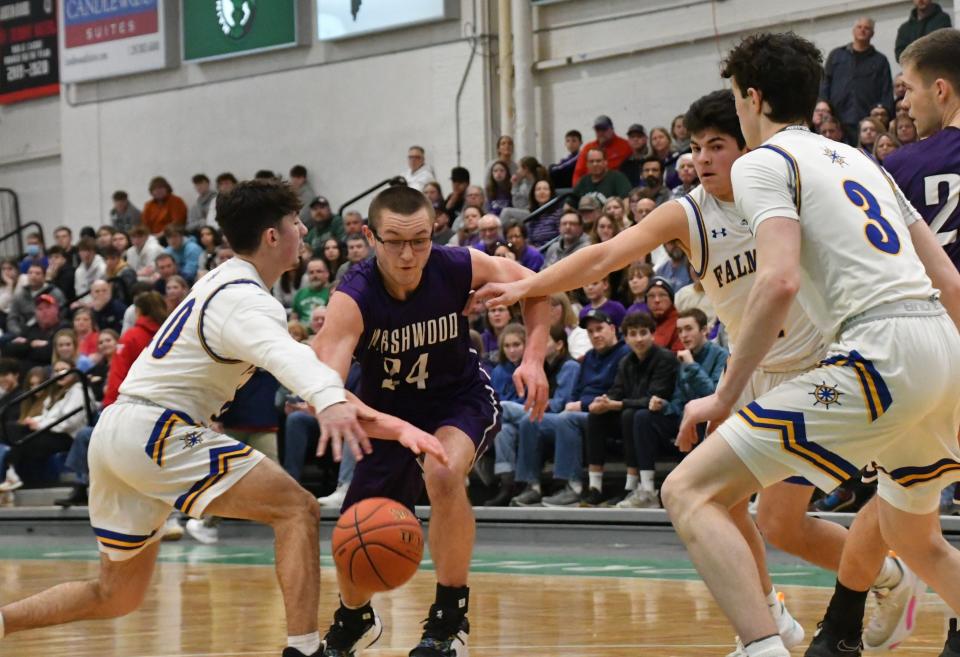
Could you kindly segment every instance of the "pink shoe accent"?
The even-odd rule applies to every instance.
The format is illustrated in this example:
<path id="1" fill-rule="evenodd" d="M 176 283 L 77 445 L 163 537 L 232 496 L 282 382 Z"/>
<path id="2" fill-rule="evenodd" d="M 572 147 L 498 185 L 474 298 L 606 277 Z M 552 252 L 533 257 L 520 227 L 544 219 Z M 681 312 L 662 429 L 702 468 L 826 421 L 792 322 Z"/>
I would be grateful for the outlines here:
<path id="1" fill-rule="evenodd" d="M 917 596 L 912 596 L 909 602 L 905 622 L 905 626 L 908 631 L 912 631 L 915 623 L 915 613 L 918 600 Z"/>

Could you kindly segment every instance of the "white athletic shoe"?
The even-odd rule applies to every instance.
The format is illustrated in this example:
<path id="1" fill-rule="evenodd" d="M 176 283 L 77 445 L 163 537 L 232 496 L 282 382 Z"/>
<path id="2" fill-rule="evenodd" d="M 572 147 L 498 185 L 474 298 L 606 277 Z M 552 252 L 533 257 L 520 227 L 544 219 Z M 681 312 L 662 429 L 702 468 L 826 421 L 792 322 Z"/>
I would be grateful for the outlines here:
<path id="1" fill-rule="evenodd" d="M 802 643 L 805 637 L 805 632 L 802 626 L 791 615 L 785 605 L 783 593 L 778 593 L 778 601 L 776 605 L 768 606 L 774 619 L 783 644 L 788 650 Z M 739 637 L 736 637 L 736 649 L 726 657 L 748 657 L 745 649 Z"/>
<path id="2" fill-rule="evenodd" d="M 161 540 L 166 541 L 177 541 L 181 539 L 184 533 L 184 529 L 180 524 L 176 513 L 170 515 L 161 530 L 162 534 Z"/>
<path id="3" fill-rule="evenodd" d="M 657 509 L 661 507 L 657 491 L 645 491 L 637 488 L 621 501 L 616 504 L 616 508 L 627 509 Z"/>
<path id="4" fill-rule="evenodd" d="M 6 493 L 7 492 L 11 492 L 20 488 L 23 486 L 23 482 L 12 465 L 7 467 L 6 479 L 0 483 L 0 492 Z"/>
<path id="5" fill-rule="evenodd" d="M 330 494 L 326 496 L 317 498 L 318 503 L 323 507 L 330 507 L 339 509 L 342 505 L 349 487 L 349 483 L 341 484 Z"/>
<path id="6" fill-rule="evenodd" d="M 889 650 L 894 648 L 905 640 L 915 630 L 920 595 L 926 591 L 926 584 L 897 557 L 891 557 L 900 568 L 902 575 L 900 582 L 892 588 L 874 588 L 870 589 L 877 604 L 862 636 L 865 650 Z"/>
<path id="7" fill-rule="evenodd" d="M 204 520 L 194 519 L 190 518 L 186 523 L 185 529 L 189 535 L 199 542 L 208 545 L 217 543 L 219 539 L 218 529 L 215 524 L 205 522 Z"/>

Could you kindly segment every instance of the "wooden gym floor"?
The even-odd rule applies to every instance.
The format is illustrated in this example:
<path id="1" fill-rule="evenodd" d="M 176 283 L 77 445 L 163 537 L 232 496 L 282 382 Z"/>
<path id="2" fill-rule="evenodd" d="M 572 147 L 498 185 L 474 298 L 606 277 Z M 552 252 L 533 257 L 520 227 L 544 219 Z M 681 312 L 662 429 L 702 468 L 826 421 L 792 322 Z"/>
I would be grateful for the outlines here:
<path id="1" fill-rule="evenodd" d="M 636 545 L 605 543 L 612 548 L 629 548 L 625 553 L 591 547 L 591 536 L 572 528 L 574 547 L 539 550 L 525 539 L 508 547 L 494 542 L 478 543 L 471 593 L 471 653 L 472 657 L 560 656 L 597 657 L 723 657 L 732 649 L 732 633 L 670 533 L 636 530 L 630 535 L 650 546 L 651 559 L 637 560 Z M 2 657 L 278 657 L 285 640 L 282 605 L 271 565 L 269 540 L 263 535 L 255 541 L 228 540 L 212 548 L 185 541 L 164 546 L 151 591 L 140 611 L 116 621 L 82 623 L 18 634 L 0 641 Z M 95 576 L 97 567 L 92 540 L 32 537 L 28 540 L 0 539 L 0 605 L 65 580 Z M 428 563 L 407 587 L 376 597 L 376 606 L 385 623 L 385 635 L 366 655 L 373 657 L 404 657 L 419 638 L 420 624 L 433 598 L 434 579 Z M 789 608 L 811 635 L 828 601 L 833 575 L 780 558 L 775 559 L 778 587 L 786 593 Z M 943 644 L 942 604 L 930 593 L 926 596 L 915 636 L 891 655 L 938 656 Z M 328 623 L 337 600 L 333 570 L 325 566 L 322 573 L 321 622 Z"/>

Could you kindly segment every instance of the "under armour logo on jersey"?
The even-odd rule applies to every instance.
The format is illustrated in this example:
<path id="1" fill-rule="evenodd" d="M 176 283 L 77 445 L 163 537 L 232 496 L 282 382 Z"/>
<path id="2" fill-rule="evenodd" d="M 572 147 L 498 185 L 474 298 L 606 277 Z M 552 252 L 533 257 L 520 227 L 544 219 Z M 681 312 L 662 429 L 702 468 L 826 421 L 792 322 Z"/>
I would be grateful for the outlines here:
<path id="1" fill-rule="evenodd" d="M 718 239 L 722 237 L 727 237 L 727 232 L 725 228 L 718 229 L 720 230 L 715 229 L 711 229 L 711 234 L 714 239 Z"/>

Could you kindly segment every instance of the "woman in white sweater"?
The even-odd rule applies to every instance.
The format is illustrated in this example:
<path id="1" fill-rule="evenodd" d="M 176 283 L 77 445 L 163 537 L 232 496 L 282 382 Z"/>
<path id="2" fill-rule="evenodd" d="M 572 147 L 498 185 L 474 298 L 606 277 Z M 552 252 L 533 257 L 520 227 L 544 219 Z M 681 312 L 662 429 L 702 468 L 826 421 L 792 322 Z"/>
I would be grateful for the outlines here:
<path id="1" fill-rule="evenodd" d="M 6 477 L 0 485 L 0 492 L 15 490 L 23 485 L 16 471 L 20 464 L 29 461 L 44 461 L 55 453 L 68 451 L 75 435 L 86 423 L 86 416 L 83 410 L 84 400 L 82 384 L 74 374 L 60 379 L 55 386 L 48 388 L 42 411 L 39 415 L 28 417 L 21 421 L 23 436 L 44 428 L 65 416 L 69 417 L 25 442 L 18 442 L 16 437 L 4 463 L 0 463 L 0 473 L 6 468 Z M 58 360 L 53 365 L 54 376 L 69 371 L 73 366 L 68 361 Z"/>

